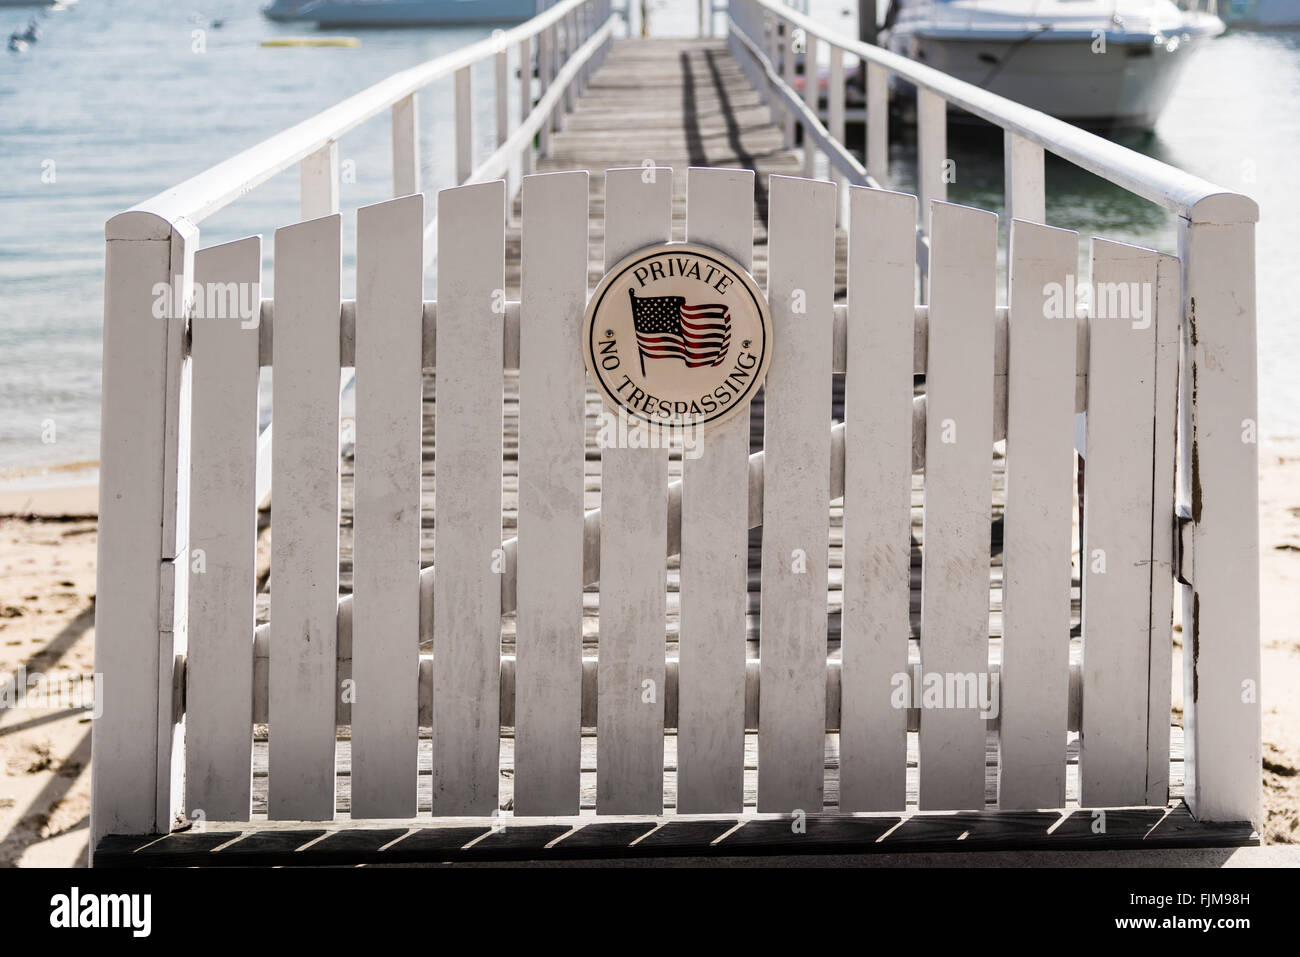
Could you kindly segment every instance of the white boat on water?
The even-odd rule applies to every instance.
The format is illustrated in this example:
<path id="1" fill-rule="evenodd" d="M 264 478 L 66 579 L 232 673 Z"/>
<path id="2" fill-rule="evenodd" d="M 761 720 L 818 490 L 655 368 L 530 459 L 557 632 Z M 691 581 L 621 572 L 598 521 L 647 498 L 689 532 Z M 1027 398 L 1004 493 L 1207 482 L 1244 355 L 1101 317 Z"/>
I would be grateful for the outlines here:
<path id="1" fill-rule="evenodd" d="M 269 19 L 284 22 L 313 22 L 322 28 L 343 27 L 371 27 L 522 22 L 538 12 L 539 0 L 274 0 L 262 11 Z"/>
<path id="2" fill-rule="evenodd" d="M 903 0 L 891 9 L 880 41 L 890 49 L 1008 98 L 1079 125 L 1106 128 L 1151 128 L 1158 119 L 1197 46 L 1224 31 L 1224 23 L 1212 13 L 1180 9 L 1170 0 Z"/>

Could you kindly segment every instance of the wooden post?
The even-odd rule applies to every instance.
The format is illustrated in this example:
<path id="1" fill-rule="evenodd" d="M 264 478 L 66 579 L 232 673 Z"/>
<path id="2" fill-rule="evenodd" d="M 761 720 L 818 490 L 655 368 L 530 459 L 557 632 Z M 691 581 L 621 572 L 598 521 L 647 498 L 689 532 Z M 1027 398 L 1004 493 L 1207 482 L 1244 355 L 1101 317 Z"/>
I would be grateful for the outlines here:
<path id="1" fill-rule="evenodd" d="M 300 164 L 300 217 L 304 222 L 336 213 L 339 208 L 339 168 L 338 145 L 336 141 L 331 141 L 303 159 Z"/>
<path id="2" fill-rule="evenodd" d="M 394 196 L 410 195 L 420 191 L 420 165 L 418 103 L 417 94 L 413 93 L 393 105 L 391 110 L 393 185 Z"/>
<path id="3" fill-rule="evenodd" d="M 186 317 L 168 306 L 168 319 L 156 319 L 153 308 L 163 286 L 171 303 L 189 296 L 197 231 L 192 225 L 173 226 L 154 214 L 130 211 L 113 218 L 107 225 L 95 655 L 96 705 L 103 708 L 93 730 L 91 853 L 101 837 L 114 833 L 135 834 L 166 831 L 181 799 L 174 724 L 174 655 L 184 643 L 188 469 L 181 471 L 180 461 L 188 462 L 188 390 L 183 349 Z"/>
<path id="4" fill-rule="evenodd" d="M 793 47 L 793 40 L 789 26 L 777 17 L 777 22 L 780 32 L 777 41 L 780 47 L 780 75 L 785 84 L 793 90 L 794 84 L 794 67 L 795 59 Z M 787 107 L 784 111 L 784 122 L 783 127 L 785 148 L 792 148 L 795 140 L 795 113 Z"/>
<path id="5" fill-rule="evenodd" d="M 1191 512 L 1190 542 L 1182 557 L 1182 574 L 1191 584 L 1183 589 L 1184 722 L 1186 750 L 1186 800 L 1195 817 L 1204 821 L 1261 820 L 1260 648 L 1257 405 L 1254 238 L 1259 208 L 1245 196 L 1218 194 L 1203 200 L 1181 224 L 1180 250 L 1184 271 L 1184 355 L 1180 402 L 1180 500 Z"/>
<path id="6" fill-rule="evenodd" d="M 532 110 L 532 38 L 525 38 L 519 42 L 520 124 L 526 122 Z M 532 172 L 533 164 L 533 148 L 531 142 L 524 145 L 521 155 L 521 177 Z"/>
<path id="7" fill-rule="evenodd" d="M 504 45 L 496 52 L 494 59 L 494 86 L 496 122 L 496 146 L 500 147 L 505 143 L 509 133 L 508 94 L 509 73 L 508 68 L 508 51 Z"/>
<path id="8" fill-rule="evenodd" d="M 817 38 L 809 33 L 805 38 L 804 73 L 804 81 L 803 100 L 812 112 L 814 116 L 818 115 L 819 99 L 817 53 Z M 813 178 L 815 174 L 816 151 L 810 129 L 805 126 L 803 130 L 803 173 L 805 178 Z"/>
<path id="9" fill-rule="evenodd" d="M 843 52 L 841 48 L 832 44 L 829 49 L 828 104 L 828 132 L 834 141 L 843 144 L 845 140 L 845 94 L 843 70 Z M 833 164 L 829 164 L 829 171 L 832 181 L 836 183 L 840 198 L 837 204 L 837 222 L 843 223 L 848 200 L 847 191 L 843 189 L 844 177 Z"/>
<path id="10" fill-rule="evenodd" d="M 1044 151 L 1042 147 L 1008 130 L 1004 132 L 1004 190 L 1006 247 L 1010 263 L 1011 223 L 1015 218 L 1037 223 L 1045 223 L 1045 194 Z M 1008 302 L 1010 286 L 1010 270 L 1008 270 Z"/>
<path id="11" fill-rule="evenodd" d="M 538 48 L 537 68 L 539 85 L 538 92 L 538 101 L 544 98 L 550 84 L 550 63 L 553 57 L 554 43 L 552 30 L 542 30 L 537 36 Z M 548 118 L 543 118 L 540 128 L 540 138 L 539 143 L 541 155 L 549 155 L 552 129 L 552 124 Z"/>
<path id="12" fill-rule="evenodd" d="M 454 80 L 455 92 L 454 96 L 455 130 L 456 183 L 465 183 L 473 171 L 473 127 L 471 67 L 467 66 L 456 71 Z"/>
<path id="13" fill-rule="evenodd" d="M 866 70 L 866 123 L 867 127 L 866 154 L 868 174 L 883 188 L 888 188 L 889 182 L 888 160 L 889 156 L 888 125 L 888 73 L 884 68 L 874 64 L 864 63 Z"/>

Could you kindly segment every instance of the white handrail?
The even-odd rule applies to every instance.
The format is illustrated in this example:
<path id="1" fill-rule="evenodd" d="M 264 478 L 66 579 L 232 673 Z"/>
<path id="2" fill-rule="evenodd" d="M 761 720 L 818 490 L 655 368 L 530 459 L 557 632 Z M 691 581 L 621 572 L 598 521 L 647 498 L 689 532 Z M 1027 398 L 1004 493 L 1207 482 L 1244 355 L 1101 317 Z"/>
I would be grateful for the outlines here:
<path id="1" fill-rule="evenodd" d="M 731 26 L 760 47 L 763 39 L 736 19 L 737 8 L 756 7 L 814 38 L 879 67 L 1013 134 L 1042 146 L 1048 151 L 1131 192 L 1171 210 L 1192 222 L 1258 222 L 1258 206 L 1253 200 L 1106 139 L 920 63 L 876 46 L 838 36 L 835 30 L 775 0 L 732 0 Z"/>
<path id="2" fill-rule="evenodd" d="M 426 86 L 522 42 L 539 36 L 579 9 L 596 3 L 608 20 L 609 8 L 605 0 L 566 0 L 511 30 L 476 42 L 445 55 L 404 70 L 154 196 L 108 221 L 108 239 L 165 239 L 156 223 L 150 226 L 145 213 L 173 225 L 183 220 L 196 224 L 373 117 Z"/>

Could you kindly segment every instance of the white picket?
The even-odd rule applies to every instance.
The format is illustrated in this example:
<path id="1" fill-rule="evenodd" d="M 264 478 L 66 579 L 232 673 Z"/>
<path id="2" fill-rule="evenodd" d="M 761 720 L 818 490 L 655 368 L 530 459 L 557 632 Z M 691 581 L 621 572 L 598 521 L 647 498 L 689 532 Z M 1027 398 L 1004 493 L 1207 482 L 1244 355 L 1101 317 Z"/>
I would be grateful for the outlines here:
<path id="1" fill-rule="evenodd" d="M 663 749 L 666 619 L 667 452 L 660 448 L 602 448 L 600 625 L 598 659 L 597 813 L 660 813 L 663 805 Z M 639 248 L 670 239 L 672 174 L 671 168 L 642 169 L 607 169 L 605 185 L 605 264 L 607 270 Z"/>
<path id="2" fill-rule="evenodd" d="M 269 817 L 273 820 L 332 820 L 335 807 L 336 668 L 339 519 L 339 369 L 341 217 L 335 214 L 275 231 L 275 351 L 273 397 L 277 430 L 272 466 L 275 492 L 271 570 L 271 647 L 269 681 Z"/>
<path id="3" fill-rule="evenodd" d="M 1073 440 L 1076 328 L 1072 307 L 1067 315 L 1062 298 L 1078 263 L 1078 234 L 1017 219 L 1012 221 L 1008 339 L 1006 499 L 1004 517 L 1003 630 L 1000 692 L 999 807 L 1006 809 L 1056 808 L 1064 806 L 1068 692 L 1074 451 Z M 1049 294 L 1056 283 L 1055 313 Z"/>
<path id="4" fill-rule="evenodd" d="M 438 192 L 438 304 L 436 334 L 437 358 L 435 444 L 436 509 L 433 644 L 433 813 L 437 815 L 489 815 L 498 809 L 499 747 L 500 602 L 502 479 L 502 370 L 503 366 L 505 183 L 496 181 Z"/>
<path id="5" fill-rule="evenodd" d="M 921 711 L 919 746 L 919 805 L 922 810 L 983 809 L 985 800 L 986 723 L 968 691 L 971 676 L 978 682 L 988 671 L 988 621 L 993 412 L 993 372 L 997 220 L 996 214 L 937 201 L 931 208 L 931 268 L 929 272 L 929 334 L 926 375 L 927 397 L 921 635 L 922 675 L 936 674 L 962 696 Z"/>
<path id="6" fill-rule="evenodd" d="M 251 637 L 255 625 L 256 559 L 255 467 L 258 420 L 259 336 L 257 325 L 261 294 L 261 238 L 256 236 L 198 251 L 195 256 L 195 296 L 203 297 L 204 315 L 191 321 L 191 438 L 189 603 L 185 739 L 186 813 L 208 820 L 248 821 L 251 813 L 253 659 Z M 219 297 L 223 305 L 216 315 L 210 308 Z M 242 306 L 251 306 L 251 315 L 242 314 Z"/>
<path id="7" fill-rule="evenodd" d="M 1173 538 L 1167 531 L 1174 526 L 1175 448 L 1182 299 L 1181 264 L 1175 256 L 1161 255 L 1157 262 L 1156 315 L 1155 420 L 1154 437 L 1152 535 L 1151 626 L 1149 681 L 1147 805 L 1162 806 L 1168 801 L 1172 668 L 1172 608 L 1175 578 Z"/>
<path id="8" fill-rule="evenodd" d="M 576 171 L 525 176 L 522 188 L 522 206 L 519 407 L 519 500 L 518 513 L 514 811 L 518 815 L 576 814 L 579 807 L 581 729 L 582 617 L 584 519 L 584 436 L 585 376 L 580 339 L 587 286 L 589 173 Z"/>
<path id="9" fill-rule="evenodd" d="M 835 249 L 836 190 L 833 184 L 791 177 L 770 177 L 769 301 L 773 322 L 773 354 L 765 383 L 765 449 L 760 641 L 760 680 L 758 810 L 821 812 L 823 800 L 827 639 L 827 604 L 832 338 Z"/>
<path id="10" fill-rule="evenodd" d="M 351 813 L 354 818 L 413 818 L 416 808 L 421 478 L 423 256 L 424 196 L 415 194 L 357 210 L 357 284 L 355 328 L 356 406 L 353 615 L 352 620 L 352 736 Z"/>
<path id="11" fill-rule="evenodd" d="M 843 811 L 903 810 L 905 803 L 906 749 L 906 711 L 891 701 L 893 676 L 907 671 L 909 633 L 915 273 L 914 241 L 917 199 L 910 195 L 856 187 L 850 189 L 845 394 L 844 595 L 842 618 L 842 646 L 839 807 Z"/>
<path id="12" fill-rule="evenodd" d="M 1152 482 L 1156 323 L 1154 313 L 1158 254 L 1142 248 L 1095 239 L 1092 244 L 1092 298 L 1090 319 L 1086 479 L 1083 538 L 1083 714 L 1079 757 L 1080 803 L 1087 808 L 1144 804 L 1147 790 L 1148 675 L 1150 662 L 1152 528 Z"/>
<path id="13" fill-rule="evenodd" d="M 749 415 L 739 414 L 699 436 L 699 457 L 683 459 L 680 570 L 680 618 L 677 757 L 678 765 L 677 809 L 681 813 L 740 812 L 743 805 L 745 650 L 748 542 Z M 746 170 L 691 168 L 688 173 L 687 240 L 717 248 L 748 270 L 753 262 L 754 172 Z"/>

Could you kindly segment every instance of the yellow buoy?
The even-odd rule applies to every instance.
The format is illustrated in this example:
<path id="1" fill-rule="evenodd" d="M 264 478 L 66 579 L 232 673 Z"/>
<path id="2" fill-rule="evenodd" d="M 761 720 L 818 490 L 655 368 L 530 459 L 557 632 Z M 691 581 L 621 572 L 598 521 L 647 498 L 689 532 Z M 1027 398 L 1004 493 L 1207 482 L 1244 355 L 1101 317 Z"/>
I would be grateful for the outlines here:
<path id="1" fill-rule="evenodd" d="M 260 46 L 265 47 L 357 47 L 361 44 L 356 37 L 279 37 L 261 41 Z"/>

